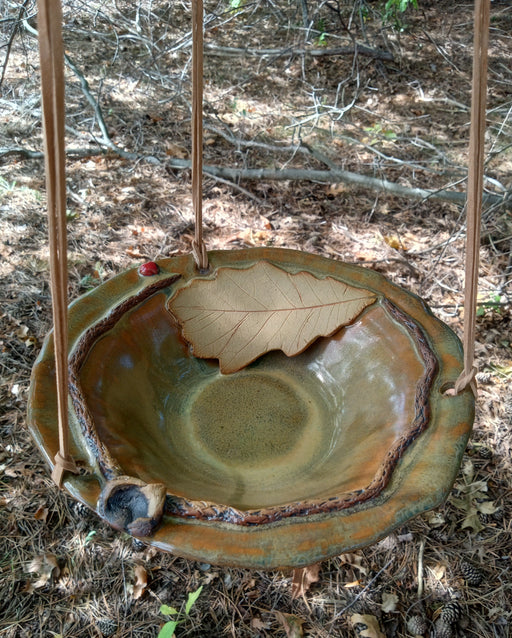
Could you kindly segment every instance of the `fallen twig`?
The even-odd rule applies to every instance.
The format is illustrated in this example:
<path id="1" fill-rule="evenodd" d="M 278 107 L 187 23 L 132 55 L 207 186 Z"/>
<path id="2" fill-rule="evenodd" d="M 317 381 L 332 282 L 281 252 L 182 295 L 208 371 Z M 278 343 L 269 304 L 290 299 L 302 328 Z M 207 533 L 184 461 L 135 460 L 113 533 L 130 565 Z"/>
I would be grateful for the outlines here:
<path id="1" fill-rule="evenodd" d="M 115 144 L 112 140 L 108 131 L 99 102 L 93 97 L 87 80 L 85 77 L 66 53 L 64 57 L 67 65 L 79 79 L 83 94 L 93 108 L 97 123 L 102 135 L 101 144 L 109 148 L 122 157 L 126 159 L 130 159 L 134 160 L 138 159 L 137 154 L 126 151 Z"/>
<path id="2" fill-rule="evenodd" d="M 17 33 L 24 14 L 26 12 L 26 8 L 30 0 L 24 0 L 21 6 L 16 19 L 14 19 L 14 24 L 10 34 L 7 42 L 4 46 L 6 47 L 6 51 L 3 64 L 2 69 L 0 76 L 0 86 L 3 84 L 12 46 Z"/>

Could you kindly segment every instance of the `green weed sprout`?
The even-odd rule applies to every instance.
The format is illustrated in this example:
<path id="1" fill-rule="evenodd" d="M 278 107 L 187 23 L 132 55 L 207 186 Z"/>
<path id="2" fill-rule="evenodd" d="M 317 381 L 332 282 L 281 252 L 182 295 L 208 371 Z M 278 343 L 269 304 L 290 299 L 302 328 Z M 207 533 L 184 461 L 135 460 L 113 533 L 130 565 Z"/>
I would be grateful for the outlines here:
<path id="1" fill-rule="evenodd" d="M 203 586 L 200 586 L 197 590 L 188 594 L 188 597 L 183 610 L 183 606 L 179 611 L 173 607 L 163 604 L 160 608 L 160 613 L 167 616 L 175 616 L 176 618 L 165 623 L 160 630 L 157 638 L 173 638 L 177 626 L 187 621 L 187 619 L 193 606 L 197 600 L 202 590 Z"/>

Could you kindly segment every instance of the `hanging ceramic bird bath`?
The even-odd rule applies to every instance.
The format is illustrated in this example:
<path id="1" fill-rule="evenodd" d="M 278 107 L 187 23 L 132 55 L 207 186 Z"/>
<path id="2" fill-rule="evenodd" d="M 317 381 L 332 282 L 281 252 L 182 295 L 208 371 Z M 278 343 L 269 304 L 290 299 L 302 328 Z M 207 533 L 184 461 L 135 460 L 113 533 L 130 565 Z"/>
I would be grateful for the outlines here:
<path id="1" fill-rule="evenodd" d="M 124 272 L 75 301 L 66 313 L 67 287 L 65 217 L 63 59 L 59 0 L 38 0 L 49 213 L 54 331 L 47 337 L 33 370 L 29 401 L 29 428 L 52 469 L 53 480 L 115 527 L 164 550 L 204 562 L 254 568 L 302 566 L 375 542 L 415 515 L 439 505 L 449 494 L 469 436 L 474 414 L 472 349 L 478 264 L 478 214 L 469 225 L 475 248 L 466 268 L 472 296 L 465 317 L 465 349 L 447 326 L 433 316 L 422 300 L 372 271 L 301 252 L 279 249 L 206 252 L 201 229 L 202 97 L 202 0 L 193 0 L 193 124 L 192 187 L 196 224 L 193 254 L 152 262 Z M 471 172 L 468 210 L 476 211 L 478 177 Z M 486 46 L 482 45 L 474 60 L 485 59 Z M 484 90 L 480 94 L 479 112 L 485 114 Z"/>
<path id="2" fill-rule="evenodd" d="M 209 252 L 210 270 L 201 276 L 191 256 L 163 260 L 145 276 L 137 268 L 123 273 L 74 302 L 69 310 L 69 334 L 71 454 L 81 469 L 80 475 L 66 475 L 65 488 L 115 526 L 174 553 L 210 563 L 262 567 L 306 565 L 377 540 L 414 515 L 438 505 L 449 493 L 471 428 L 474 400 L 470 389 L 455 397 L 443 394 L 462 371 L 462 346 L 451 330 L 431 314 L 422 301 L 371 271 L 300 252 L 275 249 Z M 29 415 L 32 433 L 51 465 L 58 447 L 53 342 L 50 334 L 33 371 Z M 285 332 L 290 356 L 281 351 L 280 331 Z M 252 340 L 244 335 L 245 322 Z"/>

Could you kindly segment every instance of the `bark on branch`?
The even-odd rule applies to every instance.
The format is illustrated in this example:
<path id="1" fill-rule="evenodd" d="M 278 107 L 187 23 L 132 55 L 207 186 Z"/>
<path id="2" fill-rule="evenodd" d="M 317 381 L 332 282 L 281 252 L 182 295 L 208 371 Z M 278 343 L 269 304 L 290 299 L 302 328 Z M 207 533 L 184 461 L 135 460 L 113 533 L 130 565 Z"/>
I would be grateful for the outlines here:
<path id="1" fill-rule="evenodd" d="M 290 56 L 295 57 L 301 56 L 322 57 L 327 57 L 351 55 L 355 54 L 386 61 L 394 61 L 393 53 L 380 49 L 376 49 L 356 43 L 355 45 L 341 47 L 312 49 L 304 48 L 264 49 L 244 48 L 240 48 L 220 46 L 208 43 L 204 45 L 209 55 L 228 56 L 246 56 L 263 57 L 267 56 L 276 57 Z"/>

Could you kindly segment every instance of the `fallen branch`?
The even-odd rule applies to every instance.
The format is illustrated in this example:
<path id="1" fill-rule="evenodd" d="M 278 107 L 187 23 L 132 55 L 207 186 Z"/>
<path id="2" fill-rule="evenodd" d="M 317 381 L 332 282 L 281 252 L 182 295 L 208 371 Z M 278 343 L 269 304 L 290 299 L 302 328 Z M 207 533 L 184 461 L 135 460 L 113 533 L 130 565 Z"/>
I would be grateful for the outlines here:
<path id="1" fill-rule="evenodd" d="M 222 178 L 236 183 L 240 180 L 302 181 L 307 181 L 334 184 L 339 183 L 353 184 L 362 188 L 375 191 L 384 191 L 401 197 L 424 200 L 431 199 L 451 202 L 464 205 L 466 198 L 466 194 L 462 192 L 443 189 L 433 190 L 405 186 L 386 180 L 339 169 L 321 170 L 299 169 L 243 169 L 204 165 L 203 170 L 205 175 Z M 507 201 L 510 197 L 485 192 L 483 200 L 487 204 L 501 204 Z M 188 169 L 192 166 L 190 161 L 176 158 L 167 160 L 167 164 L 173 168 L 180 169 Z"/>
<path id="2" fill-rule="evenodd" d="M 331 184 L 341 183 L 352 184 L 364 189 L 381 192 L 386 192 L 404 198 L 425 200 L 430 199 L 450 202 L 462 205 L 466 202 L 466 193 L 444 189 L 432 190 L 406 186 L 386 180 L 339 169 L 334 167 L 327 170 L 299 169 L 244 169 L 207 165 L 203 165 L 203 171 L 205 175 L 224 182 L 247 194 L 239 185 L 240 180 L 257 181 L 261 180 L 280 181 L 306 181 Z M 123 151 L 115 146 L 106 145 L 106 149 L 68 149 L 66 155 L 81 158 L 106 154 L 109 150 L 123 158 L 129 158 L 156 164 L 164 163 L 177 170 L 188 170 L 192 167 L 190 160 L 175 158 L 166 158 L 161 160 L 154 156 L 145 156 Z M 16 156 L 26 159 L 44 159 L 42 151 L 36 151 L 19 147 L 12 148 L 0 148 L 0 157 Z M 490 205 L 509 204 L 512 200 L 510 192 L 500 195 L 493 193 L 483 193 L 483 203 Z"/>
<path id="3" fill-rule="evenodd" d="M 265 49 L 241 48 L 220 46 L 208 43 L 205 48 L 209 55 L 228 56 L 238 57 L 243 56 L 265 57 L 267 56 L 279 58 L 285 56 L 298 57 L 302 56 L 319 57 L 330 57 L 350 55 L 360 55 L 386 61 L 394 61 L 394 57 L 392 53 L 388 51 L 380 49 L 376 49 L 363 45 L 357 43 L 351 46 L 313 49 L 303 48 Z"/>
<path id="4" fill-rule="evenodd" d="M 44 153 L 41 151 L 32 150 L 21 147 L 14 147 L 10 148 L 0 148 L 0 158 L 15 157 L 23 159 L 30 159 L 39 160 L 44 159 Z M 91 157 L 99 155 L 106 155 L 107 151 L 103 148 L 70 148 L 66 150 L 66 157 L 81 158 Z"/>
<path id="5" fill-rule="evenodd" d="M 313 157 L 317 160 L 325 165 L 329 168 L 338 168 L 335 163 L 317 149 L 301 140 L 300 144 L 290 145 L 280 145 L 239 138 L 234 135 L 227 125 L 224 130 L 205 123 L 205 128 L 210 131 L 220 136 L 237 149 L 244 148 L 254 148 L 273 153 L 289 153 L 293 156 L 298 153 Z M 438 174 L 440 172 L 430 166 L 426 161 L 424 165 L 407 161 L 384 153 L 374 146 L 365 143 L 355 138 L 343 135 L 338 138 L 344 140 L 354 145 L 358 145 L 387 162 L 394 163 L 413 170 L 419 170 Z M 461 166 L 453 165 L 453 174 L 464 175 L 465 169 Z M 440 154 L 439 150 L 425 142 L 426 145 Z M 446 156 L 442 156 L 443 160 L 447 162 Z M 485 176 L 485 180 L 490 180 L 489 176 Z M 418 141 L 416 140 L 409 140 L 412 142 Z M 446 171 L 442 173 L 446 176 Z"/>
<path id="6" fill-rule="evenodd" d="M 307 181 L 333 184 L 344 183 L 379 192 L 385 191 L 397 196 L 422 200 L 433 199 L 463 204 L 466 200 L 466 193 L 444 189 L 432 190 L 405 186 L 383 179 L 342 170 L 316 150 L 304 144 L 295 149 L 312 156 L 326 165 L 328 170 L 296 169 L 243 169 L 205 165 L 203 173 L 221 181 L 226 181 L 239 190 L 242 190 L 239 184 L 240 180 Z M 65 62 L 78 78 L 84 95 L 94 110 L 96 120 L 102 136 L 101 140 L 95 140 L 101 148 L 95 152 L 91 149 L 69 149 L 66 154 L 81 157 L 97 155 L 108 150 L 122 158 L 137 161 L 143 160 L 154 163 L 164 163 L 156 157 L 148 157 L 124 150 L 112 141 L 99 103 L 93 96 L 86 78 L 69 57 L 65 54 Z M 220 47 L 208 45 L 209 51 L 233 55 L 245 54 L 250 55 L 338 55 L 357 52 L 370 55 L 374 50 L 356 43 L 351 47 L 340 47 L 333 49 L 263 49 Z M 29 159 L 38 159 L 43 156 L 40 152 L 19 148 L 0 149 L 0 157 L 16 155 Z M 166 162 L 168 166 L 181 170 L 191 168 L 191 161 L 170 157 Z M 485 193 L 483 202 L 489 204 L 501 204 L 510 198 L 507 194 L 503 196 Z M 240 140 L 235 139 L 229 141 L 247 146 L 259 146 L 259 143 L 244 143 Z M 24 20 L 23 24 L 30 33 L 36 35 L 37 31 Z M 390 52 L 380 51 L 388 59 L 392 59 Z M 229 136 L 217 130 L 226 140 Z"/>
<path id="7" fill-rule="evenodd" d="M 134 160 L 138 158 L 135 153 L 128 152 L 116 145 L 112 140 L 108 131 L 99 102 L 92 95 L 88 81 L 66 53 L 64 58 L 67 65 L 79 79 L 82 91 L 87 100 L 93 109 L 97 123 L 102 135 L 101 145 L 110 149 L 124 158 Z"/>

